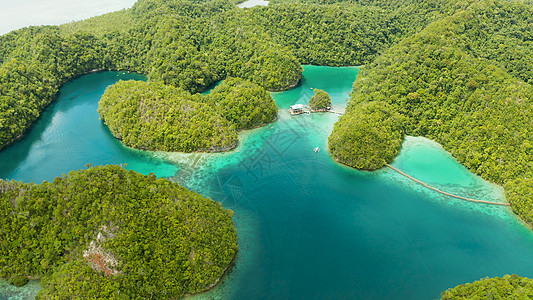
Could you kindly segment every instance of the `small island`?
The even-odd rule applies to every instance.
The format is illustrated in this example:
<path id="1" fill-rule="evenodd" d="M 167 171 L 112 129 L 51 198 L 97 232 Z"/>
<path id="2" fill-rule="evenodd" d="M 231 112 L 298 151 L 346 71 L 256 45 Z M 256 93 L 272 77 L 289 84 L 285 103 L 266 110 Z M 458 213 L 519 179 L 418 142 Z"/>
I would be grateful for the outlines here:
<path id="1" fill-rule="evenodd" d="M 422 1 L 406 4 L 401 1 L 377 1 L 339 2 L 279 0 L 264 8 L 239 9 L 233 1 L 191 1 L 139 0 L 129 9 L 66 25 L 28 27 L 0 36 L 0 150 L 20 139 L 57 97 L 60 87 L 71 79 L 95 70 L 122 70 L 146 74 L 151 82 L 123 82 L 109 88 L 101 102 L 100 114 L 114 136 L 128 146 L 140 149 L 189 152 L 230 150 L 238 144 L 238 131 L 261 126 L 277 118 L 266 91 L 284 91 L 297 85 L 302 77 L 302 64 L 337 66 L 364 66 L 358 76 L 346 113 L 335 125 L 327 144 L 334 160 L 357 169 L 374 170 L 384 166 L 395 158 L 406 135 L 427 137 L 439 143 L 469 170 L 503 187 L 514 213 L 533 227 L 533 139 L 533 80 L 531 25 L 533 7 L 528 1 Z M 0 275 L 15 285 L 23 285 L 30 278 L 42 278 L 41 298 L 177 298 L 211 288 L 227 270 L 238 249 L 230 211 L 223 210 L 220 205 L 169 181 L 124 170 L 116 165 L 76 171 L 40 185 L 0 181 L 0 230 Z M 492 294 L 531 298 L 531 281 L 514 275 L 467 284 L 444 293 L 444 299 L 473 295 L 489 286 Z M 228 79 L 208 97 L 197 94 L 223 79 Z M 294 107 L 301 114 L 304 108 L 301 104 Z M 320 102 L 315 109 L 325 109 Z"/>
<path id="2" fill-rule="evenodd" d="M 313 97 L 309 100 L 309 105 L 312 111 L 326 111 L 331 109 L 331 98 L 328 93 L 323 90 L 319 89 L 314 89 L 314 93 Z"/>
<path id="3" fill-rule="evenodd" d="M 42 278 L 43 289 L 39 293 L 38 299 L 72 299 L 80 297 L 98 299 L 129 299 L 142 298 L 171 299 L 206 290 L 215 285 L 228 268 L 238 250 L 236 233 L 232 219 L 233 211 L 222 209 L 222 205 L 167 180 L 158 178 L 152 174 L 146 176 L 115 165 L 108 165 L 76 171 L 40 185 L 17 182 L 0 181 L 0 230 L 4 233 L 0 243 L 0 277 L 9 277 L 12 284 L 23 285 L 30 278 Z"/>
<path id="4" fill-rule="evenodd" d="M 347 112 L 340 121 L 335 124 L 334 131 L 330 136 L 328 142 L 329 149 L 335 160 L 351 167 L 367 170 L 374 170 L 383 167 L 386 163 L 391 161 L 397 156 L 402 145 L 404 134 L 402 130 L 402 126 L 404 118 L 398 113 L 393 111 L 390 106 L 382 102 L 372 102 L 359 105 L 357 110 Z"/>
<path id="5" fill-rule="evenodd" d="M 234 125 L 236 130 L 245 130 L 260 127 L 272 122 L 277 119 L 278 110 L 274 100 L 268 91 L 260 86 L 244 79 L 229 77 L 213 89 L 211 93 L 204 97 L 203 101 L 216 109 L 222 117 L 229 121 Z"/>
<path id="6" fill-rule="evenodd" d="M 205 96 L 198 94 L 193 95 L 187 91 L 160 83 L 136 81 L 122 81 L 108 88 L 99 103 L 98 112 L 115 137 L 120 140 L 127 146 L 144 150 L 150 150 L 192 152 L 196 151 L 211 152 L 227 151 L 234 148 L 238 142 L 237 131 L 262 126 L 277 119 L 277 108 L 274 101 L 268 92 L 262 87 L 240 78 L 227 78 L 209 94 Z"/>

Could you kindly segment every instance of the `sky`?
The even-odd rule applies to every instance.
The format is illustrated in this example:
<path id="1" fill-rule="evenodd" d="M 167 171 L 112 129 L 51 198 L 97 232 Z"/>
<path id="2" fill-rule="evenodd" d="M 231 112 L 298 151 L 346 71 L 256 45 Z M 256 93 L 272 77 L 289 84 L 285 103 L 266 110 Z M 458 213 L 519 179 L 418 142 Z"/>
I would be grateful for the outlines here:
<path id="1" fill-rule="evenodd" d="M 0 35 L 4 34 L 16 29 L 34 25 L 57 25 L 85 19 L 94 16 L 131 7 L 137 0 L 0 0 Z"/>

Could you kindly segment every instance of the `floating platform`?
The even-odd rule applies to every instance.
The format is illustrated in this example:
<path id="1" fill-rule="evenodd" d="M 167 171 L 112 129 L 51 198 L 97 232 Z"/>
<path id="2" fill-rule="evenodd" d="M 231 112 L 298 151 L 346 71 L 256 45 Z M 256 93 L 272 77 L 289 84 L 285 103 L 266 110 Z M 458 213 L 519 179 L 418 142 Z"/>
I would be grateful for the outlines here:
<path id="1" fill-rule="evenodd" d="M 341 117 L 344 113 L 336 111 L 329 109 L 314 110 L 309 107 L 302 104 L 296 104 L 289 107 L 289 114 L 292 116 L 304 114 L 318 113 L 323 112 L 329 113 L 333 113 Z"/>

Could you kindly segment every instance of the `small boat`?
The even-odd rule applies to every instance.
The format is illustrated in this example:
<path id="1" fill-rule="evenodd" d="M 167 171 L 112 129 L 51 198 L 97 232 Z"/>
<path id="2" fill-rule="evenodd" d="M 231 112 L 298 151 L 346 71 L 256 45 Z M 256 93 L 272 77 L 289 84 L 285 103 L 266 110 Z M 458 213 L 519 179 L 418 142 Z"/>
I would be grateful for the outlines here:
<path id="1" fill-rule="evenodd" d="M 314 152 L 316 153 L 320 152 L 320 151 L 319 147 L 315 147 L 317 148 L 314 148 Z"/>

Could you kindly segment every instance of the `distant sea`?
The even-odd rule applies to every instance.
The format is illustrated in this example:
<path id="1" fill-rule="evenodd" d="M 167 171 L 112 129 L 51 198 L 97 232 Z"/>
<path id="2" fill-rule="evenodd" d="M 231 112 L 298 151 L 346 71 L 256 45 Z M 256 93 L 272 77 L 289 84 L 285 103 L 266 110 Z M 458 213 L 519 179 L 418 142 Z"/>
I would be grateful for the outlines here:
<path id="1" fill-rule="evenodd" d="M 19 0 L 15 1 L 9 0 L 0 0 L 0 36 L 14 30 L 29 26 L 38 25 L 57 25 L 85 19 L 106 13 L 131 7 L 137 0 Z"/>

